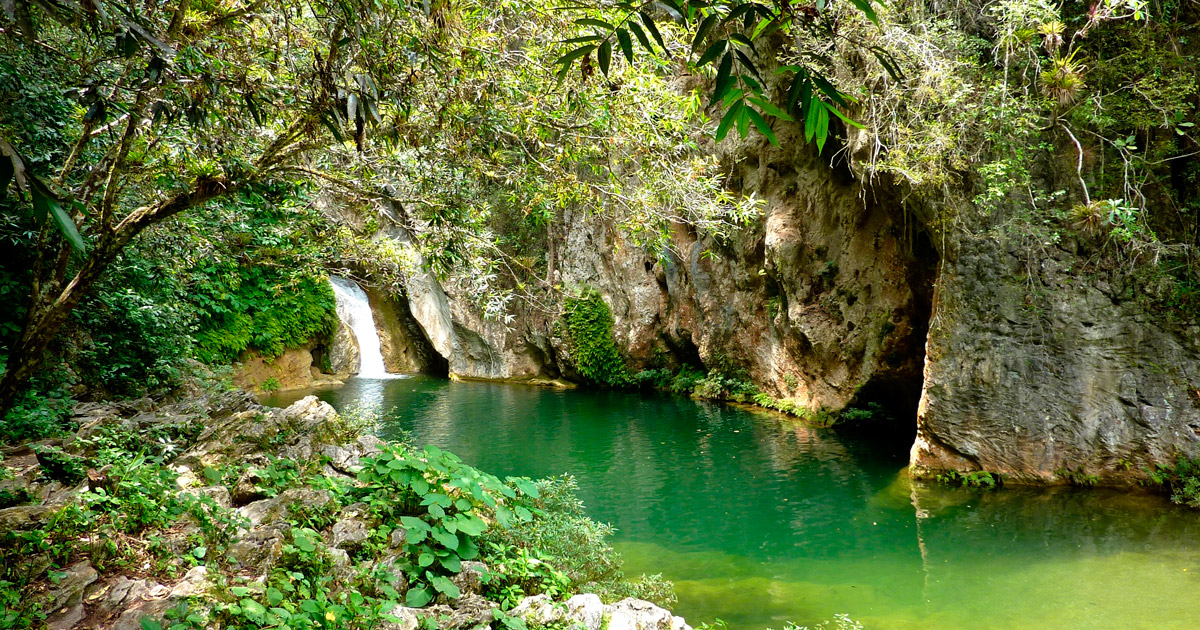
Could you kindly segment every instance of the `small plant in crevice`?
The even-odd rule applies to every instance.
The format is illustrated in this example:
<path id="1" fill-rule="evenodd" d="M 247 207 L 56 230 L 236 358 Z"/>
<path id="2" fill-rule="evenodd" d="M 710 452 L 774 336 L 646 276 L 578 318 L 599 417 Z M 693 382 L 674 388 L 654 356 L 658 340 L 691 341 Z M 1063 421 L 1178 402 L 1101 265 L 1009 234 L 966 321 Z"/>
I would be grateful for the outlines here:
<path id="1" fill-rule="evenodd" d="M 936 481 L 950 486 L 984 488 L 992 489 L 1000 486 L 1002 482 L 1001 475 L 986 471 L 963 471 L 947 470 L 935 476 Z"/>
<path id="2" fill-rule="evenodd" d="M 1054 473 L 1057 477 L 1066 481 L 1069 485 L 1077 487 L 1093 487 L 1100 481 L 1098 476 L 1085 473 L 1082 469 L 1072 470 L 1066 468 L 1062 468 L 1054 471 Z"/>
<path id="3" fill-rule="evenodd" d="M 1181 454 L 1177 458 L 1175 464 L 1169 466 L 1159 465 L 1155 469 L 1147 471 L 1149 484 L 1159 487 L 1168 493 L 1172 502 L 1194 508 L 1200 508 L 1200 458 L 1192 458 Z"/>

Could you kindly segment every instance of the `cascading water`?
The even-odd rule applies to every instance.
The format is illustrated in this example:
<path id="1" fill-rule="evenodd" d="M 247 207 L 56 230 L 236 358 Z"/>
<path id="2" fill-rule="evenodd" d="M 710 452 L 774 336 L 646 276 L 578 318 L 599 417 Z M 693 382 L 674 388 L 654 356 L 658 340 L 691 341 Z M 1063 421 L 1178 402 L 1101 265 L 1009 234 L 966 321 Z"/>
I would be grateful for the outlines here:
<path id="1" fill-rule="evenodd" d="M 343 278 L 331 276 L 330 281 L 335 294 L 337 315 L 346 326 L 350 328 L 358 343 L 360 359 L 360 366 L 357 376 L 361 378 L 394 378 L 386 370 L 381 351 L 381 344 L 370 307 L 367 295 L 355 282 Z"/>

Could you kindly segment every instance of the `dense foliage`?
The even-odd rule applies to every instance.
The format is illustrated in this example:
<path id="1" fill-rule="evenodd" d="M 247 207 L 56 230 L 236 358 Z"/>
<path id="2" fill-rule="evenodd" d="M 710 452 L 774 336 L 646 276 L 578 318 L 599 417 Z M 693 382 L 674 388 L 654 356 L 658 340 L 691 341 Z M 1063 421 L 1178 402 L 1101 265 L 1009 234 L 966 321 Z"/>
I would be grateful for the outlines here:
<path id="1" fill-rule="evenodd" d="M 101 573 L 135 571 L 157 578 L 178 577 L 192 567 L 206 565 L 212 588 L 203 600 L 183 602 L 160 619 L 145 618 L 144 628 L 364 628 L 395 619 L 386 613 L 397 605 L 423 606 L 439 595 L 454 599 L 462 595 L 454 581 L 469 560 L 486 559 L 484 594 L 500 604 L 497 622 L 520 629 L 524 623 L 503 615 L 526 595 L 549 593 L 559 599 L 586 589 L 614 598 L 636 595 L 667 603 L 673 600 L 670 584 L 658 578 L 627 582 L 607 541 L 611 528 L 586 518 L 570 478 L 537 481 L 520 478 L 501 480 L 464 464 L 455 456 L 432 447 L 417 449 L 401 442 L 362 460 L 356 480 L 327 473 L 328 457 L 300 461 L 269 455 L 257 464 L 229 460 L 197 472 L 207 484 L 221 484 L 234 493 L 249 482 L 253 495 L 270 498 L 303 491 L 333 498 L 329 503 L 291 503 L 287 513 L 287 541 L 265 582 L 246 581 L 226 553 L 247 521 L 236 511 L 216 503 L 210 493 L 180 487 L 174 460 L 193 443 L 204 425 L 198 422 L 155 424 L 142 431 L 108 423 L 68 448 L 38 452 L 43 479 L 76 483 L 88 468 L 103 470 L 104 478 L 62 506 L 41 526 L 0 531 L 0 620 L 5 628 L 37 627 L 50 611 L 40 610 L 37 597 L 21 597 L 21 592 L 50 579 L 75 562 L 86 558 Z M 369 531 L 352 550 L 352 562 L 387 555 L 388 562 L 369 562 L 370 571 L 339 575 L 330 541 L 334 524 L 345 509 L 369 525 Z M 352 417 L 328 420 L 320 435 L 334 442 L 354 439 L 365 425 Z M 171 531 L 185 521 L 196 525 L 180 546 Z M 0 495 L 1 506 L 22 505 L 34 497 Z M 261 446 L 272 450 L 296 435 L 265 438 Z"/>
<path id="2" fill-rule="evenodd" d="M 600 294 L 593 289 L 587 289 L 579 297 L 569 297 L 565 300 L 561 323 L 564 338 L 571 354 L 570 360 L 583 378 L 594 384 L 617 387 L 627 385 L 631 379 L 613 336 L 613 317 L 610 309 Z"/>

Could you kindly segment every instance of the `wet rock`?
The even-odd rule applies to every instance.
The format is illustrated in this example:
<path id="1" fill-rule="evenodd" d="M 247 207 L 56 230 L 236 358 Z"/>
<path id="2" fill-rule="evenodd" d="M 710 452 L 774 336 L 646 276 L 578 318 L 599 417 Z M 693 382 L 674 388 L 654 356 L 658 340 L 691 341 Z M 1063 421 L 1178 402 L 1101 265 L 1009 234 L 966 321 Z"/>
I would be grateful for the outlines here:
<path id="1" fill-rule="evenodd" d="M 609 616 L 608 630 L 691 630 L 682 617 L 674 616 L 668 611 L 648 601 L 629 598 L 604 607 L 604 613 Z"/>
<path id="2" fill-rule="evenodd" d="M 329 360 L 332 371 L 339 374 L 352 373 L 357 373 L 359 369 L 360 359 L 358 342 L 350 328 L 339 320 L 338 324 L 329 353 Z"/>

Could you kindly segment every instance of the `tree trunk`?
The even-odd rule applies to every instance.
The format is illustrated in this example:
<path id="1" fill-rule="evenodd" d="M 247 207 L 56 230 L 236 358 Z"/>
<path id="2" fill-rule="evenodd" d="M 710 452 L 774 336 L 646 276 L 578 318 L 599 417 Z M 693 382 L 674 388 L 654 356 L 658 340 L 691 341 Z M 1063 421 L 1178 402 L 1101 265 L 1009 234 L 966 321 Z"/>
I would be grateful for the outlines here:
<path id="1" fill-rule="evenodd" d="M 18 339 L 13 345 L 9 354 L 5 372 L 0 381 L 0 418 L 7 414 L 42 363 L 48 345 L 61 331 L 69 315 L 105 271 L 120 248 L 112 240 L 97 246 L 90 254 L 77 273 L 52 301 L 38 295 L 31 296 L 29 315 Z"/>

